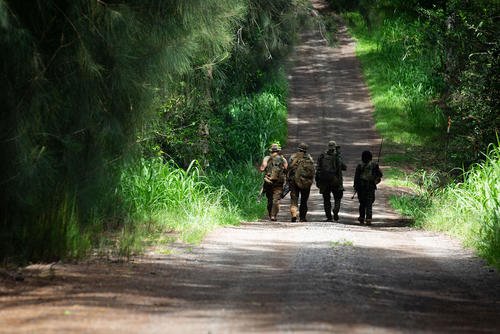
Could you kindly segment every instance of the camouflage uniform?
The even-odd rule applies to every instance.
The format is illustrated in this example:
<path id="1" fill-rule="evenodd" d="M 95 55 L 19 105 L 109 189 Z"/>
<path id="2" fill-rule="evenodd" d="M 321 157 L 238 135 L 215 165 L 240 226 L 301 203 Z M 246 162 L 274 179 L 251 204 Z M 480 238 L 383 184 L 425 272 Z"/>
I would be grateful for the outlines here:
<path id="1" fill-rule="evenodd" d="M 295 182 L 293 177 L 296 170 L 293 162 L 304 157 L 314 163 L 314 161 L 310 154 L 306 153 L 307 149 L 307 145 L 302 142 L 299 146 L 299 151 L 291 155 L 289 162 L 290 167 L 288 175 L 288 179 L 290 190 L 291 205 L 290 203 L 291 222 L 295 222 L 297 219 L 297 213 L 299 213 L 299 220 L 303 222 L 307 221 L 306 216 L 308 209 L 307 203 L 310 193 L 310 187 L 303 189 L 299 188 Z M 299 204 L 299 196 L 300 198 L 300 207 Z"/>
<path id="2" fill-rule="evenodd" d="M 270 165 L 268 163 L 272 158 L 277 157 L 283 160 L 283 166 L 285 171 L 288 165 L 287 161 L 280 153 L 281 150 L 277 144 L 273 144 L 269 150 L 271 154 L 265 157 L 264 158 L 260 167 L 260 172 L 265 172 L 263 190 L 266 195 L 267 201 L 267 210 L 269 217 L 271 221 L 276 221 L 279 210 L 279 206 L 284 183 L 285 179 L 285 172 L 283 172 L 283 177 L 281 180 L 273 181 L 269 181 L 269 169 Z"/>
<path id="3" fill-rule="evenodd" d="M 379 182 L 383 175 L 379 168 L 378 164 L 373 163 L 373 172 L 372 172 L 374 179 L 378 179 L 378 182 L 374 180 L 370 181 L 363 180 L 361 176 L 364 168 L 371 161 L 372 157 L 371 152 L 365 150 L 362 155 L 362 159 L 363 163 L 357 165 L 354 180 L 354 188 L 357 193 L 359 204 L 359 214 L 358 221 L 362 224 L 366 223 L 367 225 L 371 225 L 372 217 L 372 207 L 375 200 L 375 192 L 377 188 L 376 184 Z"/>
<path id="4" fill-rule="evenodd" d="M 343 190 L 344 192 L 343 184 L 342 171 L 347 169 L 345 164 L 344 164 L 340 155 L 339 148 L 334 141 L 330 141 L 328 145 L 328 150 L 320 155 L 317 162 L 316 181 L 318 187 L 323 197 L 325 216 L 326 214 L 327 221 L 332 221 L 332 213 L 331 194 L 333 194 L 334 199 L 333 218 L 336 222 L 339 218 L 338 215 L 340 208 L 341 200 L 343 196 Z M 335 175 L 337 182 L 334 184 L 324 178 L 327 173 L 324 166 L 324 160 L 327 159 L 336 161 L 336 167 Z"/>

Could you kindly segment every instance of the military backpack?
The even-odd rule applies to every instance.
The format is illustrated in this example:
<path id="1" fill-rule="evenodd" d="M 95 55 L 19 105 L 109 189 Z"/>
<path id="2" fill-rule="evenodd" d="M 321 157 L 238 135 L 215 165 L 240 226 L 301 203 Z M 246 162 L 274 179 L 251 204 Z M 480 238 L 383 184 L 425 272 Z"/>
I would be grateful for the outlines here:
<path id="1" fill-rule="evenodd" d="M 306 189 L 311 187 L 314 179 L 315 171 L 314 163 L 308 156 L 303 153 L 299 153 L 297 157 L 293 162 L 292 168 L 296 169 L 293 174 L 293 180 L 297 186 L 301 189 Z"/>
<path id="2" fill-rule="evenodd" d="M 377 172 L 378 166 L 377 164 L 371 161 L 370 162 L 361 164 L 361 168 L 360 179 L 364 181 L 369 183 L 373 183 L 377 184 L 380 183 L 381 179 Z"/>
<path id="3" fill-rule="evenodd" d="M 330 154 L 324 153 L 320 156 L 319 162 L 320 173 L 319 178 L 320 183 L 325 185 L 327 184 L 332 186 L 337 187 L 341 186 L 341 182 L 340 173 L 341 163 L 337 153 Z"/>
<path id="4" fill-rule="evenodd" d="M 273 156 L 271 155 L 267 161 L 266 174 L 264 178 L 265 182 L 270 183 L 284 183 L 285 179 L 285 171 L 284 173 L 285 165 L 285 161 L 283 157 L 279 155 Z"/>

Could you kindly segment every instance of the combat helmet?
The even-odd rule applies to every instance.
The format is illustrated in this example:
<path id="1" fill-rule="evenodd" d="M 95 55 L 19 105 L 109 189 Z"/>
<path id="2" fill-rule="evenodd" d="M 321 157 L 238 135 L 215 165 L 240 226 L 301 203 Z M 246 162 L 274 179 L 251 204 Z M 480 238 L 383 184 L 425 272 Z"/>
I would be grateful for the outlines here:
<path id="1" fill-rule="evenodd" d="M 306 152 L 308 148 L 308 145 L 306 143 L 302 142 L 298 145 L 298 150 L 302 152 Z"/>

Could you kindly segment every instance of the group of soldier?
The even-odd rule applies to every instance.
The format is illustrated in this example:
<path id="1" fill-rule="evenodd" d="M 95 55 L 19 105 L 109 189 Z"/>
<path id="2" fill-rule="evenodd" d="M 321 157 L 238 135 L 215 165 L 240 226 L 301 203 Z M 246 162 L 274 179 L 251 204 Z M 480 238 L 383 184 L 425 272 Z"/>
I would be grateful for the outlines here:
<path id="1" fill-rule="evenodd" d="M 329 141 L 327 150 L 320 154 L 315 165 L 311 155 L 307 153 L 308 145 L 304 143 L 298 144 L 298 151 L 292 154 L 288 160 L 284 157 L 278 144 L 272 144 L 269 150 L 269 154 L 264 158 L 259 170 L 264 173 L 264 182 L 262 190 L 267 199 L 267 210 L 270 221 L 276 221 L 280 206 L 280 201 L 286 194 L 286 187 L 290 193 L 290 210 L 292 222 L 306 222 L 308 209 L 307 203 L 314 180 L 322 195 L 326 220 L 330 222 L 339 220 L 339 212 L 344 190 L 342 172 L 347 169 L 342 159 L 340 148 L 335 141 Z M 372 207 L 375 200 L 375 191 L 383 175 L 377 163 L 372 161 L 372 152 L 363 150 L 361 157 L 361 161 L 356 168 L 354 182 L 354 189 L 359 201 L 359 215 L 358 220 L 360 224 L 372 225 Z M 334 206 L 332 210 L 332 194 Z"/>

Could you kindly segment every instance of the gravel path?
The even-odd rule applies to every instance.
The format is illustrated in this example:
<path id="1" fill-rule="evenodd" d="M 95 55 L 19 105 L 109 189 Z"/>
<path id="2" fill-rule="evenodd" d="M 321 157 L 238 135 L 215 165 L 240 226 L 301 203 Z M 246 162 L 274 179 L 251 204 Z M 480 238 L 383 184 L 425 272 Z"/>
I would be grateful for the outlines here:
<path id="1" fill-rule="evenodd" d="M 73 264 L 31 265 L 24 270 L 25 279 L 21 282 L 0 275 L 0 333 L 496 333 L 500 331 L 500 276 L 456 241 L 444 235 L 411 229 L 387 204 L 387 195 L 395 191 L 382 183 L 377 195 L 373 227 L 359 226 L 356 221 L 356 201 L 352 199 L 352 176 L 362 150 L 367 149 L 377 152 L 380 139 L 373 128 L 372 107 L 354 51 L 353 41 L 341 30 L 339 47 L 327 47 L 317 32 L 304 33 L 302 43 L 297 47 L 290 76 L 291 87 L 288 154 L 301 141 L 306 141 L 314 158 L 325 148 L 328 140 L 335 139 L 342 147 L 348 170 L 345 176 L 346 191 L 338 224 L 323 222 L 322 202 L 316 187 L 312 192 L 308 223 L 289 223 L 288 200 L 283 201 L 278 223 L 264 221 L 244 223 L 240 226 L 219 229 L 210 234 L 201 245 L 192 249 L 179 247 L 170 255 L 151 254 L 125 263 L 94 262 Z M 318 8 L 322 1 L 315 1 Z"/>

